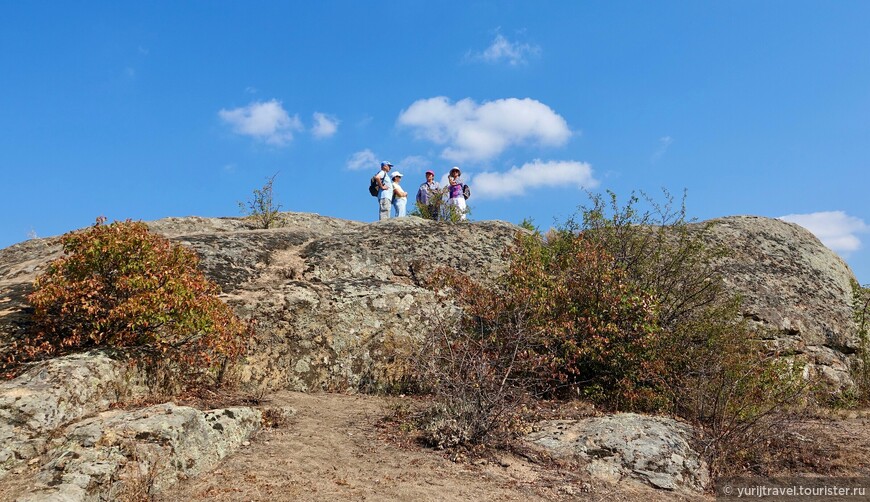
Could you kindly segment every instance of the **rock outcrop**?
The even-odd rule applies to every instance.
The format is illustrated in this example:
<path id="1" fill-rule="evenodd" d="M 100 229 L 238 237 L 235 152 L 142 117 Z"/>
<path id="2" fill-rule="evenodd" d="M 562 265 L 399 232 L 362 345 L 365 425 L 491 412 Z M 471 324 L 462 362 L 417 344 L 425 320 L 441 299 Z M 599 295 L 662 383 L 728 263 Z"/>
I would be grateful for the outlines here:
<path id="1" fill-rule="evenodd" d="M 594 477 L 613 483 L 629 479 L 641 481 L 660 489 L 703 492 L 710 487 L 709 470 L 700 455 L 691 445 L 695 433 L 689 425 L 668 418 L 646 416 L 630 413 L 622 413 L 613 415 L 575 420 L 548 421 L 541 424 L 540 430 L 525 436 L 525 441 L 554 458 L 577 460 L 583 464 L 587 472 Z"/>
<path id="2" fill-rule="evenodd" d="M 14 380 L 0 384 L 0 478 L 13 467 L 47 451 L 47 436 L 60 426 L 80 419 L 88 415 L 108 409 L 112 405 L 139 392 L 141 388 L 136 383 L 136 375 L 125 363 L 114 360 L 100 353 L 72 355 L 41 362 Z"/>
<path id="3" fill-rule="evenodd" d="M 838 390 L 853 386 L 851 368 L 860 345 L 851 309 L 853 273 L 845 262 L 807 230 L 795 224 L 774 219 L 750 216 L 733 216 L 710 221 L 712 242 L 725 248 L 729 253 L 721 261 L 725 282 L 743 299 L 743 316 L 767 329 L 770 344 L 786 355 L 799 355 L 806 359 L 809 372 Z"/>
<path id="4" fill-rule="evenodd" d="M 520 228 L 497 220 L 452 226 L 410 217 L 369 224 L 302 213 L 281 213 L 281 227 L 267 230 L 252 229 L 250 221 L 240 218 L 169 218 L 149 223 L 150 228 L 198 251 L 206 274 L 223 288 L 225 300 L 243 317 L 257 320 L 257 340 L 243 372 L 246 380 L 255 385 L 298 390 L 350 388 L 368 390 L 395 386 L 402 378 L 405 360 L 416 338 L 429 327 L 436 304 L 422 280 L 437 266 L 450 266 L 485 281 L 505 271 L 504 249 Z M 852 272 L 844 262 L 806 230 L 794 224 L 768 218 L 739 216 L 712 220 L 711 240 L 730 251 L 721 263 L 727 284 L 744 299 L 744 316 L 772 330 L 772 342 L 785 353 L 807 357 L 810 371 L 840 389 L 851 386 L 850 367 L 859 344 L 850 311 Z M 58 238 L 31 240 L 0 250 L 0 347 L 26 331 L 30 316 L 24 297 L 47 262 L 61 254 Z"/>
<path id="5" fill-rule="evenodd" d="M 441 317 L 452 315 L 423 284 L 436 266 L 448 266 L 487 282 L 506 270 L 504 250 L 521 228 L 497 221 L 450 225 L 410 217 L 369 224 L 300 213 L 281 213 L 282 227 L 259 231 L 243 218 L 168 218 L 148 224 L 155 231 L 198 251 L 204 272 L 222 287 L 223 297 L 242 318 L 257 321 L 249 355 L 240 372 L 250 388 L 305 390 L 379 390 L 401 385 L 417 340 Z M 258 412 L 250 408 L 207 412 L 167 404 L 133 411 L 110 410 L 123 396 L 137 393 L 135 382 L 124 365 L 99 354 L 64 357 L 37 365 L 17 379 L 0 385 L 0 477 L 39 457 L 41 482 L 53 485 L 35 495 L 46 499 L 82 500 L 111 498 L 129 472 L 149 475 L 158 486 L 206 470 L 258 427 Z M 808 232 L 795 225 L 765 218 L 732 217 L 714 220 L 709 239 L 732 251 L 721 263 L 728 286 L 744 298 L 744 316 L 772 332 L 769 342 L 787 354 L 808 357 L 810 373 L 828 380 L 836 390 L 851 386 L 850 370 L 858 345 L 850 308 L 852 274 L 847 265 Z M 590 470 L 598 475 L 634 478 L 662 488 L 700 490 L 708 486 L 705 469 L 691 449 L 685 426 L 667 419 L 623 415 L 561 425 L 530 440 L 554 450 L 587 459 Z M 31 240 L 0 250 L 0 350 L 28 331 L 31 314 L 25 299 L 36 277 L 61 251 L 59 238 Z"/>
<path id="6" fill-rule="evenodd" d="M 284 226 L 269 230 L 240 229 L 218 232 L 188 232 L 189 222 L 160 220 L 153 227 L 196 250 L 202 258 L 202 267 L 222 288 L 228 301 L 242 317 L 256 319 L 258 336 L 243 372 L 245 381 L 293 390 L 346 389 L 376 390 L 400 384 L 416 339 L 431 326 L 433 309 L 437 308 L 433 293 L 421 283 L 436 266 L 452 266 L 479 279 L 493 278 L 505 270 L 503 252 L 519 228 L 503 222 L 479 222 L 466 225 L 446 225 L 414 218 L 396 219 L 370 224 L 293 213 L 285 215 Z"/>
<path id="7" fill-rule="evenodd" d="M 133 411 L 111 410 L 71 425 L 63 430 L 61 439 L 54 441 L 46 462 L 36 477 L 40 487 L 18 500 L 32 502 L 60 498 L 71 501 L 104 500 L 121 500 L 131 498 L 130 490 L 141 489 L 146 493 L 156 493 L 181 479 L 209 471 L 223 458 L 234 451 L 261 425 L 261 411 L 246 407 L 227 408 L 204 412 L 191 408 L 166 403 Z"/>
<path id="8" fill-rule="evenodd" d="M 126 499 L 132 486 L 158 491 L 180 479 L 209 470 L 222 458 L 231 453 L 260 427 L 262 416 L 259 410 L 247 407 L 202 411 L 169 403 L 130 411 L 112 408 L 130 398 L 140 397 L 145 391 L 140 375 L 125 363 L 114 360 L 99 351 L 53 359 L 37 364 L 18 377 L 0 385 L 0 481 L 11 473 L 26 475 L 29 466 L 35 463 L 41 468 L 29 484 L 28 496 L 18 499 L 27 501 L 50 500 L 78 501 Z"/>

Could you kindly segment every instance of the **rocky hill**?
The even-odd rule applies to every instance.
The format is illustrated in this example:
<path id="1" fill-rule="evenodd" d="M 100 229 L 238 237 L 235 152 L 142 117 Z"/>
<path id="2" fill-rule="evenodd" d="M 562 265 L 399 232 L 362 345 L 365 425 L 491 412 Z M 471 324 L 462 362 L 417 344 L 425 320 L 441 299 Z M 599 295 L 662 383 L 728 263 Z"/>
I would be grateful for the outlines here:
<path id="1" fill-rule="evenodd" d="M 370 391 L 389 388 L 400 382 L 414 343 L 428 328 L 438 307 L 431 292 L 421 282 L 437 266 L 449 266 L 486 281 L 505 270 L 504 248 L 521 228 L 493 220 L 452 226 L 410 217 L 368 224 L 301 213 L 282 213 L 282 227 L 266 230 L 253 229 L 248 220 L 237 218 L 169 218 L 149 223 L 151 229 L 198 251 L 206 274 L 221 286 L 224 298 L 242 318 L 257 320 L 252 351 L 241 372 L 248 388 L 307 391 L 324 390 Z M 111 497 L 132 457 L 158 458 L 174 467 L 157 473 L 159 487 L 209 470 L 257 429 L 263 410 L 243 408 L 203 411 L 167 404 L 134 411 L 113 410 L 113 404 L 143 392 L 125 366 L 97 354 L 66 357 L 40 364 L 17 379 L 0 385 L 0 476 L 26 472 L 22 466 L 38 466 L 35 478 L 42 488 L 31 500 L 63 495 L 72 501 Z M 808 377 L 825 379 L 837 390 L 851 386 L 850 370 L 858 344 L 849 306 L 853 276 L 847 265 L 806 230 L 783 221 L 753 217 L 730 217 L 713 221 L 713 240 L 733 251 L 722 261 L 728 285 L 744 297 L 744 317 L 773 329 L 772 343 L 788 354 L 809 358 Z M 0 348 L 27 331 L 30 313 L 25 298 L 36 276 L 61 252 L 58 238 L 31 240 L 0 250 Z M 651 464 L 638 461 L 606 469 L 669 489 L 703 490 L 710 483 L 700 460 L 681 450 L 679 466 Z M 674 434 L 684 435 L 684 425 L 659 421 L 653 425 L 631 426 L 654 430 L 669 426 Z M 604 439 L 601 444 L 625 444 L 626 440 Z M 663 441 L 683 448 L 690 449 L 685 441 Z M 629 415 L 623 419 L 638 424 L 644 419 Z M 536 441 L 546 444 L 546 431 Z M 697 472 L 686 477 L 689 464 Z"/>

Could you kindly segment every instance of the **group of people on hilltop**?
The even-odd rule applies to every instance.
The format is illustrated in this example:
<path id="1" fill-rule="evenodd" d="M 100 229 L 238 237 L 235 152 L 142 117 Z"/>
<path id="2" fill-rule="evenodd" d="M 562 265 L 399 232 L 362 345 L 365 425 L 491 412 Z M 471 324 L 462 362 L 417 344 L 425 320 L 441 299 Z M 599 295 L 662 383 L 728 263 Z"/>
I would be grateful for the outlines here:
<path id="1" fill-rule="evenodd" d="M 435 179 L 435 173 L 429 169 L 425 174 L 425 182 L 419 186 L 416 196 L 416 202 L 422 213 L 432 219 L 437 220 L 442 212 L 442 203 L 446 205 L 446 210 L 455 212 L 461 220 L 466 219 L 467 206 L 465 200 L 467 196 L 463 191 L 464 185 L 461 179 L 461 169 L 455 166 L 448 172 L 448 184 L 443 191 L 440 185 Z M 402 173 L 398 171 L 390 172 L 393 166 L 390 162 L 385 161 L 381 163 L 380 171 L 372 178 L 378 185 L 379 220 L 389 219 L 393 209 L 393 217 L 406 217 L 406 211 L 408 192 L 401 187 Z M 445 204 L 444 200 L 445 192 L 448 197 Z"/>

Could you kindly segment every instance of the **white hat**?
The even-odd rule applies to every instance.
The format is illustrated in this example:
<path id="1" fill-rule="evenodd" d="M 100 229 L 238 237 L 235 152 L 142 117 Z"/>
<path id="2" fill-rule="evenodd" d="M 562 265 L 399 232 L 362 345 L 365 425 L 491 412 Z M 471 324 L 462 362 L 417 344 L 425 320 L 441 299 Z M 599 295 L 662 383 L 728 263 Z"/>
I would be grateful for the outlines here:
<path id="1" fill-rule="evenodd" d="M 393 179 L 397 177 L 401 177 L 403 176 L 401 172 L 397 171 L 396 171 L 391 175 L 391 179 Z"/>

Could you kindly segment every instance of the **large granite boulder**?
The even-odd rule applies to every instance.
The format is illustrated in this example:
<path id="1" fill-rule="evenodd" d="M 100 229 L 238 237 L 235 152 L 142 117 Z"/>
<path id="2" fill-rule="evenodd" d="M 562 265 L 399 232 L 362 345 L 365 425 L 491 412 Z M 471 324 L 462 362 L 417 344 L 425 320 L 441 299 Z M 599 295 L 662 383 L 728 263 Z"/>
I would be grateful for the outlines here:
<path id="1" fill-rule="evenodd" d="M 853 273 L 845 262 L 807 230 L 795 224 L 776 219 L 751 216 L 734 216 L 711 220 L 710 242 L 725 248 L 729 252 L 720 261 L 726 284 L 743 299 L 743 316 L 766 329 L 770 345 L 786 356 L 796 355 L 806 359 L 809 374 L 830 384 L 835 391 L 852 386 L 851 368 L 860 345 L 851 309 Z"/>
<path id="2" fill-rule="evenodd" d="M 252 384 L 297 390 L 342 389 L 380 390 L 400 385 L 407 371 L 408 358 L 420 336 L 431 326 L 433 310 L 439 308 L 432 292 L 422 284 L 436 266 L 451 266 L 484 281 L 497 276 L 505 269 L 504 250 L 520 228 L 497 221 L 452 225 L 414 218 L 396 219 L 370 224 L 296 213 L 285 214 L 282 227 L 271 229 L 181 233 L 180 222 L 157 221 L 154 228 L 195 249 L 201 255 L 203 270 L 223 288 L 226 299 L 242 317 L 256 319 L 258 334 L 243 371 L 243 378 Z"/>
<path id="3" fill-rule="evenodd" d="M 263 231 L 244 218 L 169 218 L 149 223 L 151 229 L 198 251 L 204 272 L 222 287 L 224 300 L 243 318 L 257 321 L 250 354 L 240 369 L 243 380 L 249 387 L 302 390 L 381 390 L 401 385 L 417 340 L 436 322 L 456 311 L 442 305 L 424 283 L 435 267 L 448 266 L 487 282 L 506 270 L 504 250 L 522 228 L 496 221 L 452 225 L 411 217 L 368 224 L 301 213 L 281 213 L 281 227 Z M 46 500 L 92 500 L 116 497 L 126 476 L 145 476 L 160 486 L 206 470 L 258 427 L 258 411 L 250 409 L 205 412 L 167 404 L 133 411 L 112 410 L 124 397 L 138 393 L 137 379 L 126 365 L 97 352 L 41 362 L 14 380 L 0 384 L 0 478 L 28 463 L 41 461 L 38 479 L 47 486 L 33 496 Z M 767 218 L 731 217 L 712 221 L 710 241 L 731 251 L 720 263 L 728 286 L 744 298 L 744 317 L 772 330 L 769 342 L 787 354 L 808 358 L 810 373 L 826 379 L 838 390 L 852 385 L 850 370 L 858 345 L 850 308 L 852 274 L 846 264 L 808 232 L 795 225 Z M 529 439 L 541 447 L 586 459 L 592 474 L 640 480 L 661 488 L 698 491 L 707 487 L 706 469 L 691 449 L 686 426 L 673 421 L 627 414 L 570 424 L 558 423 Z M 61 255 L 60 240 L 56 238 L 31 240 L 0 250 L 0 350 L 27 333 L 32 313 L 25 302 L 34 280 L 51 260 Z"/>
<path id="4" fill-rule="evenodd" d="M 466 225 L 450 225 L 411 217 L 369 224 L 302 213 L 282 213 L 280 227 L 266 230 L 256 229 L 245 218 L 169 218 L 149 223 L 151 229 L 198 251 L 205 273 L 222 287 L 225 299 L 243 318 L 256 320 L 257 331 L 248 360 L 242 369 L 243 378 L 252 385 L 299 390 L 350 388 L 372 390 L 399 385 L 407 370 L 407 359 L 415 340 L 430 326 L 432 309 L 437 308 L 432 292 L 421 285 L 435 266 L 449 265 L 482 280 L 497 276 L 505 267 L 503 252 L 519 228 L 504 222 L 479 222 Z M 30 313 L 25 300 L 36 276 L 44 270 L 47 263 L 61 254 L 59 238 L 30 240 L 0 251 L 0 348 L 26 332 Z"/>
<path id="5" fill-rule="evenodd" d="M 383 389 L 400 385 L 414 341 L 429 327 L 438 304 L 422 282 L 435 266 L 449 266 L 486 281 L 505 271 L 504 249 L 520 228 L 504 222 L 490 221 L 453 225 L 411 217 L 367 224 L 303 213 L 281 213 L 280 227 L 266 230 L 254 229 L 251 221 L 243 218 L 168 218 L 149 223 L 151 229 L 196 250 L 202 258 L 202 269 L 222 287 L 225 300 L 243 317 L 255 319 L 257 327 L 252 351 L 241 372 L 251 386 L 295 389 Z M 773 330 L 772 343 L 788 355 L 798 355 L 809 360 L 809 370 L 839 389 L 851 386 L 850 370 L 858 344 L 850 309 L 852 272 L 841 259 L 800 226 L 769 218 L 738 216 L 712 220 L 711 241 L 730 250 L 721 263 L 727 284 L 744 299 L 744 316 Z M 0 250 L 0 347 L 26 332 L 30 313 L 24 299 L 34 280 L 49 261 L 61 254 L 58 238 L 31 240 Z"/>
<path id="6" fill-rule="evenodd" d="M 260 428 L 263 413 L 255 408 L 243 407 L 206 411 L 166 404 L 131 410 L 116 409 L 118 405 L 147 393 L 141 373 L 126 363 L 111 358 L 98 351 L 51 359 L 34 365 L 20 376 L 0 385 L 0 479 L 4 482 L 11 477 L 26 479 L 26 495 L 19 493 L 21 501 L 53 500 L 76 501 L 127 499 L 135 487 L 156 492 L 180 479 L 207 471 Z M 29 472 L 34 463 L 40 468 L 34 477 Z M 276 410 L 284 414 L 291 413 L 286 410 Z"/>

